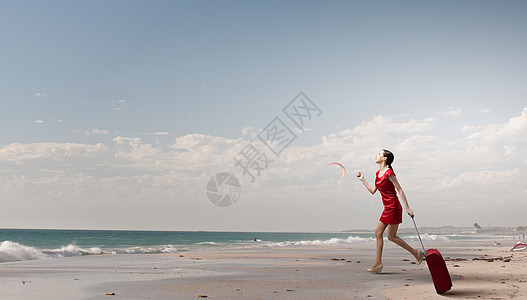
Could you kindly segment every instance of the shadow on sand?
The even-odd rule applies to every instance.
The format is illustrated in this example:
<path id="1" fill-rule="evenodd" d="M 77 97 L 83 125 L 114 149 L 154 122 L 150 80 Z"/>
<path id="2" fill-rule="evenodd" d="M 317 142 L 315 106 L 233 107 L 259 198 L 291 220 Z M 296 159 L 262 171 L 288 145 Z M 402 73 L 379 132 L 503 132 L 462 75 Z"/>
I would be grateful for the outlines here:
<path id="1" fill-rule="evenodd" d="M 480 274 L 477 276 L 470 277 L 464 276 L 465 277 L 458 276 L 452 277 L 453 283 L 452 289 L 442 294 L 438 294 L 438 298 L 462 299 L 483 297 L 484 298 L 490 297 L 494 299 L 508 299 L 519 295 L 514 295 L 519 291 L 514 288 L 514 280 L 510 278 L 503 278 L 509 276 L 496 274 Z M 493 285 L 482 287 L 476 284 L 484 281 L 489 281 L 498 284 L 502 284 L 508 287 L 505 289 L 500 289 L 495 285 Z M 508 291 L 504 293 L 504 290 Z"/>

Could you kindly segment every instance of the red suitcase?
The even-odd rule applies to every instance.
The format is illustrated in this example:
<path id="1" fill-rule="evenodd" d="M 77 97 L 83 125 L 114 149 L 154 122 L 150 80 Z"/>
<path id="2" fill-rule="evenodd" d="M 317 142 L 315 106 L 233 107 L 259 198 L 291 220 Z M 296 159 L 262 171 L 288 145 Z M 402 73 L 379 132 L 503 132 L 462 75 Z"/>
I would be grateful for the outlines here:
<path id="1" fill-rule="evenodd" d="M 431 249 L 425 250 L 414 220 L 412 215 L 412 219 L 425 254 L 425 258 L 437 293 L 441 294 L 451 289 L 452 285 L 451 279 L 443 257 L 437 249 Z"/>

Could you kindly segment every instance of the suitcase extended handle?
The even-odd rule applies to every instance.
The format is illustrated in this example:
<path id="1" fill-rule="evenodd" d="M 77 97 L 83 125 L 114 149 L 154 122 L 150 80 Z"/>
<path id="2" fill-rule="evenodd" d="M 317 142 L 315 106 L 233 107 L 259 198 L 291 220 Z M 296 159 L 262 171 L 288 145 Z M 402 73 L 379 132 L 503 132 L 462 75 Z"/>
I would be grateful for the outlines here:
<path id="1" fill-rule="evenodd" d="M 414 219 L 414 216 L 411 216 L 417 233 L 424 252 L 425 256 L 428 254 L 423 244 L 418 230 Z"/>

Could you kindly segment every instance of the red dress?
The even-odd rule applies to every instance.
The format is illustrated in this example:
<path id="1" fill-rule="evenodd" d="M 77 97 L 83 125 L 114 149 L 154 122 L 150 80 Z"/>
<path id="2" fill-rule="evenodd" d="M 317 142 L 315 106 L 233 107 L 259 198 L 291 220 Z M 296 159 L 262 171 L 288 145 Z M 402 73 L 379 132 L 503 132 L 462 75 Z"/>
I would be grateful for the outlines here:
<path id="1" fill-rule="evenodd" d="M 392 225 L 402 223 L 402 207 L 398 199 L 395 187 L 388 177 L 392 175 L 396 176 L 395 175 L 392 169 L 388 169 L 379 179 L 378 173 L 379 175 L 380 169 L 376 174 L 375 185 L 381 194 L 383 203 L 385 208 L 380 218 L 381 222 Z"/>

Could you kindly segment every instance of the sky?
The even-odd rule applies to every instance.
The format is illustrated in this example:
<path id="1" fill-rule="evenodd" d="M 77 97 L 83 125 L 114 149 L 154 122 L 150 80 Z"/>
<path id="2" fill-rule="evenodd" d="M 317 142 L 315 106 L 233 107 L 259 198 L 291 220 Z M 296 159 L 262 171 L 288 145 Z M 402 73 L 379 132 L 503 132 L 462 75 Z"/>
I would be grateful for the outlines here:
<path id="1" fill-rule="evenodd" d="M 383 208 L 379 193 L 371 195 L 354 175 L 361 170 L 372 185 L 377 167 L 373 159 L 380 149 L 390 149 L 395 155 L 393 167 L 420 226 L 471 226 L 476 222 L 483 226 L 517 226 L 526 224 L 527 184 L 524 174 L 527 164 L 527 9 L 526 1 L 72 1 L 0 1 L 0 224 L 0 228 L 54 228 L 242 231 L 332 231 L 375 228 Z M 240 182 L 240 196 L 232 206 L 218 207 L 208 199 L 209 181 L 221 172 L 233 175 Z M 254 155 L 259 169 L 245 169 L 239 159 Z M 348 172 L 339 182 L 341 171 L 331 162 L 341 162 Z M 401 227 L 412 227 L 410 217 L 406 216 Z"/>

